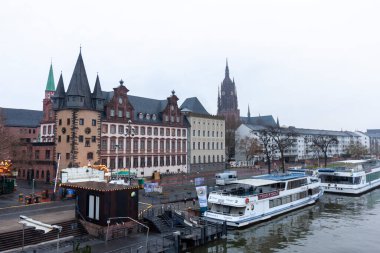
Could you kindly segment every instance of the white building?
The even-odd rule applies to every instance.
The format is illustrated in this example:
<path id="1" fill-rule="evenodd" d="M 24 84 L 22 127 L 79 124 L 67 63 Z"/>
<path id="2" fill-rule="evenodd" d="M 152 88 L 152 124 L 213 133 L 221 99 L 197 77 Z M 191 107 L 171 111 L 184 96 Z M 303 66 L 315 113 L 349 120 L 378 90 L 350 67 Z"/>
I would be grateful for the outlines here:
<path id="1" fill-rule="evenodd" d="M 223 117 L 211 115 L 207 112 L 197 98 L 187 98 L 181 106 L 182 112 L 185 116 L 190 126 L 188 134 L 188 157 L 190 165 L 190 171 L 198 171 L 204 169 L 219 167 L 224 169 L 225 161 L 225 121 Z"/>
<path id="2" fill-rule="evenodd" d="M 368 136 L 360 132 L 336 131 L 326 130 L 306 129 L 291 127 L 282 128 L 286 132 L 290 130 L 294 132 L 297 136 L 293 145 L 287 149 L 284 155 L 288 161 L 296 161 L 306 159 L 318 158 L 318 151 L 311 149 L 311 139 L 316 136 L 329 136 L 334 137 L 338 140 L 338 144 L 331 144 L 328 149 L 327 153 L 328 157 L 334 157 L 342 155 L 346 153 L 346 151 L 350 144 L 355 143 L 360 143 L 369 149 L 369 140 Z M 262 125 L 245 124 L 241 124 L 236 131 L 236 143 L 238 144 L 242 138 L 243 139 L 247 137 L 254 138 L 258 140 L 258 136 L 259 132 L 267 127 Z M 236 149 L 236 162 L 245 161 L 245 155 L 243 150 L 237 144 Z M 277 150 L 273 155 L 274 159 L 277 159 L 281 156 Z M 265 156 L 261 155 L 260 160 Z M 324 155 L 320 153 L 319 156 Z"/>

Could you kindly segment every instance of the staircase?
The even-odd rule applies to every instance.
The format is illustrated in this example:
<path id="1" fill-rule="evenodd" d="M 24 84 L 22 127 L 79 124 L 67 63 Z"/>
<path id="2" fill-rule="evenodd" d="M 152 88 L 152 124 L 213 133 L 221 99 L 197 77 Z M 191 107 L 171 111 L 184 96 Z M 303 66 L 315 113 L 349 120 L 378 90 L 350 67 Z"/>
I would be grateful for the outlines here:
<path id="1" fill-rule="evenodd" d="M 46 242 L 57 239 L 57 231 L 55 230 L 49 232 L 45 234 L 40 230 L 36 230 L 32 228 L 25 227 L 24 234 L 24 246 L 31 245 L 40 244 L 38 243 Z M 18 248 L 22 247 L 23 230 L 18 230 L 0 234 L 0 252 L 7 250 Z M 72 220 L 64 222 L 53 224 L 54 225 L 62 226 L 62 231 L 59 235 L 60 238 L 71 236 L 75 236 L 74 237 L 86 235 L 87 233 L 81 223 L 76 220 Z"/>

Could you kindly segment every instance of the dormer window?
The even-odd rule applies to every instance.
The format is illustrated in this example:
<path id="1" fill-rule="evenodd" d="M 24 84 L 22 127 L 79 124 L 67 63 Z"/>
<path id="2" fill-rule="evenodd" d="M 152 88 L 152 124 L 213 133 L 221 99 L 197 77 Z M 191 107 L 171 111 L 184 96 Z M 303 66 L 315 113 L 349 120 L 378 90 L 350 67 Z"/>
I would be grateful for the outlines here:
<path id="1" fill-rule="evenodd" d="M 157 118 L 156 114 L 153 114 L 152 117 L 153 120 L 156 120 Z"/>
<path id="2" fill-rule="evenodd" d="M 177 123 L 181 122 L 180 121 L 180 117 L 177 116 L 176 119 Z"/>
<path id="3" fill-rule="evenodd" d="M 165 115 L 165 121 L 168 122 L 169 120 L 169 119 L 168 115 Z"/>
<path id="4" fill-rule="evenodd" d="M 139 115 L 139 119 L 143 119 L 143 113 L 140 112 Z"/>
<path id="5" fill-rule="evenodd" d="M 130 118 L 131 116 L 129 111 L 126 111 L 126 118 Z"/>
<path id="6" fill-rule="evenodd" d="M 115 111 L 116 110 L 112 109 L 110 111 L 110 116 L 113 117 L 115 116 Z"/>
<path id="7" fill-rule="evenodd" d="M 149 113 L 146 114 L 146 119 L 148 119 L 148 121 L 151 117 Z"/>

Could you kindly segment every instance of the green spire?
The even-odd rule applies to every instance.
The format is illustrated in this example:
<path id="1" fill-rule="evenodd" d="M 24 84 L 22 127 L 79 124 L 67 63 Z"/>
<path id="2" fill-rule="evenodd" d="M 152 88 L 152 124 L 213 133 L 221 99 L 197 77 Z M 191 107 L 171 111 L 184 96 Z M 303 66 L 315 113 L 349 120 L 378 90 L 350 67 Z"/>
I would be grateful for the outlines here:
<path id="1" fill-rule="evenodd" d="M 54 78 L 52 64 L 51 62 L 50 71 L 49 69 L 49 74 L 46 86 L 46 91 L 55 91 L 55 87 Z"/>

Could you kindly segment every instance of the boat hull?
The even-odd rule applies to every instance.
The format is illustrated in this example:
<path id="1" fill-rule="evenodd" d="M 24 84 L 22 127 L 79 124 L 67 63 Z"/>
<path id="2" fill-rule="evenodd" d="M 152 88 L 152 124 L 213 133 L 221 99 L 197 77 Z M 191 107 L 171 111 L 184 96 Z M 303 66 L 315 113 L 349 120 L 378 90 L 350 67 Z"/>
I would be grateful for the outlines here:
<path id="1" fill-rule="evenodd" d="M 360 195 L 370 191 L 378 187 L 380 187 L 380 179 L 369 183 L 361 184 L 363 185 L 350 186 L 338 184 L 321 184 L 321 186 L 327 194 L 328 193 L 338 194 L 355 195 Z"/>
<path id="2" fill-rule="evenodd" d="M 220 215 L 209 212 L 205 212 L 205 219 L 213 222 L 217 222 L 222 223 L 226 221 L 228 227 L 237 227 L 235 228 L 244 227 L 256 223 L 258 223 L 272 218 L 292 211 L 298 209 L 302 208 L 306 206 L 314 204 L 323 194 L 323 189 L 317 194 L 313 195 L 298 201 L 294 203 L 289 203 L 278 207 L 274 210 L 269 212 L 261 213 L 256 215 L 239 217 L 238 219 L 233 220 L 228 216 Z"/>

